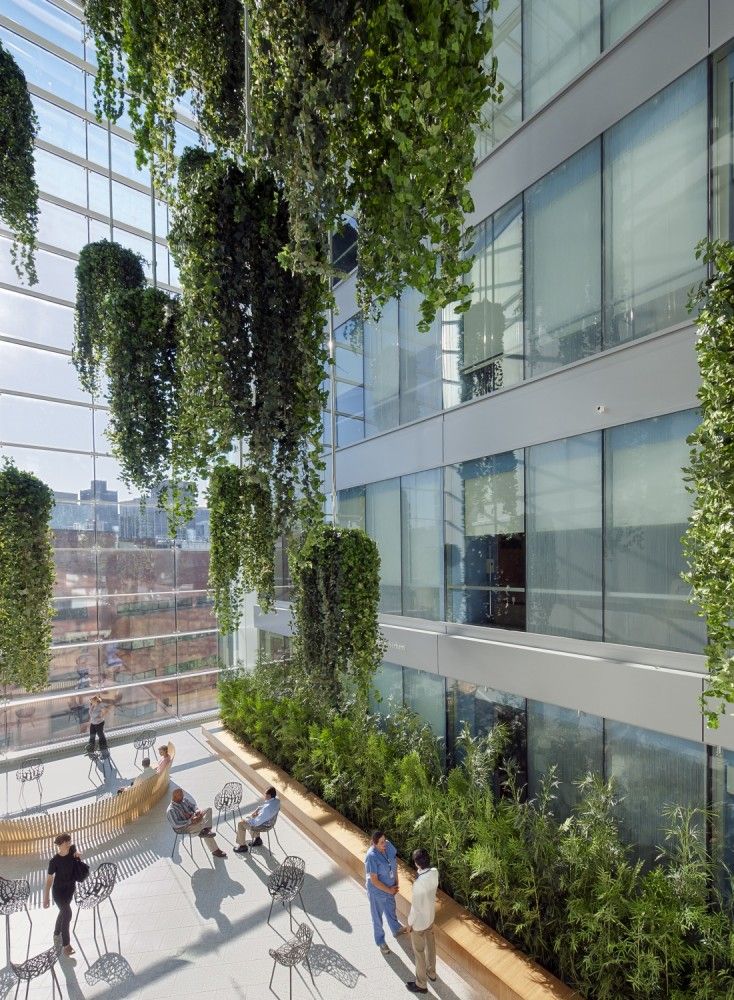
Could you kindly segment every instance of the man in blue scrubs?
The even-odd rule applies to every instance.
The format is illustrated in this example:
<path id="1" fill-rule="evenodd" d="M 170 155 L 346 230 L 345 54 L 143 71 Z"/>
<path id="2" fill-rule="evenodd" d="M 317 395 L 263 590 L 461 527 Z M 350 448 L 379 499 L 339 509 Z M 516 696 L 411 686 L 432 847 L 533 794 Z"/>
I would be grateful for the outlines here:
<path id="1" fill-rule="evenodd" d="M 369 897 L 375 943 L 379 946 L 384 955 L 390 954 L 390 950 L 386 943 L 382 917 L 386 919 L 392 934 L 396 937 L 407 932 L 407 928 L 399 923 L 396 913 L 395 895 L 399 892 L 396 848 L 386 837 L 384 831 L 378 830 L 373 832 L 370 846 L 365 857 L 366 886 Z"/>

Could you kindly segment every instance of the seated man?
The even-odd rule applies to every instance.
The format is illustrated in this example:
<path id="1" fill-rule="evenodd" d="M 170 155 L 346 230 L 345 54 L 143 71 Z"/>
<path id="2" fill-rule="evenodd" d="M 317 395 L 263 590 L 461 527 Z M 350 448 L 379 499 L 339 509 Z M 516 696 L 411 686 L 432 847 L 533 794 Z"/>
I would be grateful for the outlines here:
<path id="1" fill-rule="evenodd" d="M 142 758 L 142 769 L 140 774 L 136 776 L 130 784 L 131 787 L 141 784 L 152 778 L 156 777 L 158 773 L 156 769 L 152 768 L 150 758 Z M 120 794 L 126 789 L 121 787 L 116 794 Z"/>
<path id="2" fill-rule="evenodd" d="M 219 848 L 211 829 L 212 819 L 212 812 L 211 808 L 204 811 L 198 810 L 194 799 L 180 788 L 173 791 L 171 802 L 167 810 L 167 817 L 174 831 L 179 834 L 199 835 L 214 857 L 224 858 L 228 855 Z"/>
<path id="3" fill-rule="evenodd" d="M 280 809 L 280 801 L 275 788 L 271 787 L 266 790 L 264 802 L 243 820 L 238 821 L 236 839 L 238 845 L 235 849 L 235 853 L 246 853 L 248 849 L 246 842 L 246 835 L 248 829 L 256 835 L 249 846 L 262 846 L 262 841 L 257 832 L 276 818 Z"/>

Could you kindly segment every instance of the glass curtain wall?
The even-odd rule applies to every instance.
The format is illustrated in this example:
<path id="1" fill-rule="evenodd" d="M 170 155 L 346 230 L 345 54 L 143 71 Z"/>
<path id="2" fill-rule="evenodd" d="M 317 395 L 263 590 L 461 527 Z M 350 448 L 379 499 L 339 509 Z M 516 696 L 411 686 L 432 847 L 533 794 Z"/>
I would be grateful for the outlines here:
<path id="1" fill-rule="evenodd" d="M 443 508 L 442 469 L 436 469 L 401 477 L 401 534 L 403 615 L 434 620 L 442 620 L 444 607 L 443 584 Z"/>
<path id="2" fill-rule="evenodd" d="M 402 614 L 401 529 L 401 499 L 400 478 L 369 484 L 366 488 L 366 530 L 377 546 L 380 558 L 380 601 L 379 610 L 386 613 Z"/>
<path id="3" fill-rule="evenodd" d="M 734 45 L 730 45 L 723 51 L 714 55 L 713 92 L 714 101 L 713 118 L 713 164 L 715 181 L 714 186 L 714 238 L 734 240 Z"/>
<path id="4" fill-rule="evenodd" d="M 76 265 L 80 249 L 89 241 L 112 237 L 145 257 L 148 277 L 175 291 L 176 274 L 167 255 L 168 208 L 154 196 L 147 171 L 137 170 L 129 122 L 100 126 L 92 113 L 91 93 L 94 58 L 78 18 L 44 0 L 7 0 L 0 37 L 25 72 L 40 125 L 36 149 L 36 168 L 40 194 L 38 284 L 28 290 L 10 266 L 8 233 L 0 229 L 0 454 L 42 478 L 56 494 L 52 522 L 56 570 L 51 674 L 47 691 L 32 696 L 16 688 L 6 688 L 0 740 L 12 750 L 82 736 L 88 729 L 87 703 L 90 691 L 102 688 L 113 706 L 108 721 L 109 730 L 214 709 L 217 703 L 218 636 L 208 591 L 209 512 L 201 507 L 172 543 L 166 517 L 157 507 L 157 495 L 141 498 L 126 488 L 104 432 L 109 418 L 105 405 L 83 392 L 71 362 Z M 194 129 L 178 124 L 178 145 L 197 144 Z M 49 52 L 44 44 L 59 46 L 64 55 Z"/>
<path id="5" fill-rule="evenodd" d="M 538 795 L 543 781 L 554 770 L 558 784 L 553 805 L 554 812 L 560 821 L 569 816 L 580 798 L 579 782 L 589 774 L 602 776 L 604 772 L 604 723 L 601 717 L 532 700 L 527 700 L 528 796 L 532 798 Z"/>

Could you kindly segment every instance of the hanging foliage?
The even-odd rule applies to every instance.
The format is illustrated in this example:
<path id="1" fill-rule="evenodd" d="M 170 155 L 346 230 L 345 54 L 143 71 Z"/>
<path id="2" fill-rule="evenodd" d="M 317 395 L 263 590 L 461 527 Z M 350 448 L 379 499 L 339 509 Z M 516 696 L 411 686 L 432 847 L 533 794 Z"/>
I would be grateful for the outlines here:
<path id="1" fill-rule="evenodd" d="M 381 661 L 384 649 L 378 624 L 380 557 L 375 543 L 363 530 L 320 524 L 309 530 L 300 547 L 295 548 L 291 559 L 293 582 L 294 663 L 304 682 L 316 698 L 335 708 L 341 708 L 354 699 L 365 706 L 374 674 Z"/>
<path id="2" fill-rule="evenodd" d="M 115 121 L 121 116 L 126 102 L 137 147 L 138 165 L 151 167 L 155 179 L 165 184 L 171 177 L 175 163 L 175 113 L 184 98 L 190 95 L 193 113 L 201 129 L 216 145 L 235 151 L 245 149 L 245 71 L 244 0 L 201 0 L 195 3 L 181 3 L 176 0 L 85 0 L 85 18 L 96 45 L 98 71 L 95 80 L 96 115 Z"/>
<path id="3" fill-rule="evenodd" d="M 214 595 L 214 603 L 220 631 L 224 634 L 234 631 L 239 626 L 245 594 L 255 590 L 263 612 L 271 610 L 275 595 L 274 552 L 277 535 L 274 529 L 272 499 L 267 479 L 251 467 L 240 468 L 231 464 L 217 464 L 211 473 L 208 494 L 210 517 L 210 548 L 209 583 Z"/>
<path id="4" fill-rule="evenodd" d="M 110 423 L 107 432 L 114 454 L 121 466 L 123 479 L 145 494 L 152 493 L 171 473 L 171 439 L 176 418 L 176 357 L 179 302 L 164 291 L 147 286 L 119 291 L 108 296 L 104 307 L 104 367 L 107 378 L 107 398 L 110 408 Z"/>
<path id="5" fill-rule="evenodd" d="M 0 470 L 0 683 L 19 686 L 29 692 L 40 691 L 48 686 L 53 608 L 51 601 L 55 576 L 50 527 L 50 519 L 55 500 L 51 489 L 34 475 L 20 470 L 10 460 L 5 460 Z"/>
<path id="6" fill-rule="evenodd" d="M 12 232 L 14 241 L 11 250 L 12 261 L 19 278 L 26 276 L 31 286 L 37 282 L 34 258 L 37 238 L 38 218 L 38 187 L 35 179 L 34 158 L 34 139 L 38 130 L 38 123 L 27 88 L 25 76 L 13 57 L 0 43 L 0 217 Z"/>
<path id="7" fill-rule="evenodd" d="M 87 245 L 81 250 L 76 270 L 76 289 L 75 336 L 72 352 L 72 358 L 83 388 L 92 395 L 98 391 L 98 375 L 104 352 L 104 308 L 106 296 L 112 292 L 145 287 L 145 280 L 141 256 L 115 242 L 102 240 Z"/>
<path id="8" fill-rule="evenodd" d="M 326 357 L 323 345 L 323 312 L 326 303 L 324 282 L 317 275 L 296 276 L 281 265 L 277 257 L 288 240 L 288 212 L 279 190 L 270 179 L 199 149 L 188 149 L 180 162 L 178 197 L 169 239 L 183 287 L 179 350 L 180 398 L 173 464 L 204 471 L 207 461 L 227 453 L 234 439 L 244 439 L 250 463 L 269 479 L 272 490 L 274 519 L 279 534 L 298 507 L 314 516 L 319 504 L 319 440 L 324 394 L 321 387 Z"/>
<path id="9" fill-rule="evenodd" d="M 724 712 L 727 703 L 734 704 L 734 245 L 728 242 L 703 242 L 697 246 L 696 256 L 714 269 L 712 278 L 699 286 L 688 307 L 700 309 L 695 321 L 698 327 L 696 348 L 701 377 L 699 393 L 701 422 L 688 440 L 692 447 L 688 478 L 694 498 L 692 511 L 682 545 L 690 569 L 684 578 L 692 586 L 692 598 L 705 618 L 708 635 L 706 650 L 709 677 L 702 701 L 708 727 L 717 728 L 720 720 L 716 709 L 710 707 L 709 698 L 719 702 L 719 711 Z"/>

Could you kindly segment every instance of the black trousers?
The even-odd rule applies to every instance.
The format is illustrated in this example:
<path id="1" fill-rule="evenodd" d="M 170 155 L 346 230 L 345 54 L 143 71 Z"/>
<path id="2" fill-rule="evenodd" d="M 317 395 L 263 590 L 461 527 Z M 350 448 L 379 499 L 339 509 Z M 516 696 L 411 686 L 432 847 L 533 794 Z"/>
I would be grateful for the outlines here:
<path id="1" fill-rule="evenodd" d="M 97 724 L 90 724 L 89 743 L 89 749 L 94 751 L 97 737 L 99 737 L 100 750 L 107 750 L 107 743 L 104 731 L 104 721 Z"/>
<path id="2" fill-rule="evenodd" d="M 61 935 L 62 939 L 62 945 L 67 947 L 70 943 L 70 927 L 72 914 L 71 903 L 74 891 L 72 887 L 71 892 L 65 891 L 59 892 L 52 890 L 53 901 L 59 909 L 59 913 L 57 917 L 54 931 L 54 935 Z"/>

